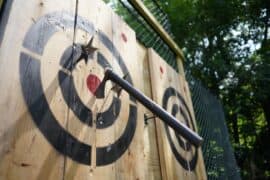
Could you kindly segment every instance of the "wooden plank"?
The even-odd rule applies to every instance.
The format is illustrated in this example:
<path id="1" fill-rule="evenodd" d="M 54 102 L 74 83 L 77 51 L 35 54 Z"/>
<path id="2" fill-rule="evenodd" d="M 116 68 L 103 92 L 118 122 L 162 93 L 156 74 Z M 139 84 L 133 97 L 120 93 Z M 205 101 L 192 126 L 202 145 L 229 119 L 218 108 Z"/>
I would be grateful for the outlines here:
<path id="1" fill-rule="evenodd" d="M 142 106 L 134 101 L 125 91 L 121 92 L 120 96 L 111 90 L 113 84 L 109 82 L 106 84 L 105 98 L 101 99 L 96 99 L 94 95 L 89 90 L 87 80 L 91 75 L 100 80 L 103 79 L 105 67 L 110 67 L 121 76 L 128 75 L 128 80 L 132 79 L 133 85 L 138 88 L 142 89 L 142 83 L 140 79 L 143 77 L 142 70 L 137 62 L 136 43 L 135 33 L 108 7 L 101 1 L 80 0 L 78 6 L 78 16 L 83 17 L 87 23 L 91 22 L 97 32 L 94 36 L 93 45 L 97 47 L 98 49 L 89 60 L 86 65 L 84 61 L 78 62 L 73 74 L 75 88 L 71 93 L 71 104 L 75 106 L 84 107 L 92 112 L 92 124 L 88 128 L 86 124 L 78 123 L 84 118 L 76 113 L 74 109 L 69 111 L 68 130 L 91 148 L 90 156 L 91 160 L 88 165 L 80 162 L 76 162 L 71 159 L 67 159 L 65 177 L 68 179 L 121 179 L 144 179 L 143 153 L 142 155 L 143 148 L 143 121 L 138 121 L 143 119 Z M 92 35 L 86 30 L 78 30 L 76 33 L 76 42 L 86 45 Z M 73 99 L 75 92 L 81 100 L 80 105 L 78 98 Z M 91 81 L 89 85 L 93 85 Z"/>
<path id="2" fill-rule="evenodd" d="M 111 103 L 112 98 L 110 95 L 108 102 L 104 103 L 104 99 L 100 100 L 96 99 L 92 92 L 89 91 L 88 87 L 87 80 L 90 75 L 93 75 L 102 81 L 104 69 L 97 61 L 98 53 L 111 62 L 113 56 L 109 49 L 104 45 L 98 33 L 101 32 L 110 40 L 112 40 L 112 12 L 105 4 L 100 1 L 90 1 L 80 0 L 78 6 L 78 17 L 82 17 L 86 23 L 92 24 L 94 31 L 89 27 L 86 29 L 76 31 L 76 43 L 87 44 L 90 38 L 94 37 L 93 46 L 97 46 L 98 51 L 93 54 L 91 59 L 87 64 L 83 61 L 77 64 L 78 69 L 76 69 L 72 75 L 74 80 L 74 84 L 75 88 L 72 92 L 72 94 L 77 94 L 78 98 L 71 94 L 71 97 L 76 97 L 71 99 L 71 104 L 72 104 L 81 108 L 78 108 L 92 113 L 87 115 L 91 116 L 92 124 L 80 123 L 84 118 L 82 112 L 76 112 L 76 108 L 70 110 L 69 124 L 69 130 L 77 133 L 77 137 L 84 137 L 84 142 L 88 145 L 89 151 L 89 157 L 84 157 L 90 161 L 86 164 L 68 159 L 67 162 L 65 177 L 68 179 L 86 179 L 93 178 L 108 179 L 108 174 L 113 180 L 115 176 L 111 174 L 116 174 L 115 168 L 115 164 L 113 163 L 105 167 L 97 165 L 96 149 L 100 146 L 108 146 L 109 143 L 113 142 L 115 138 L 114 134 L 115 130 L 109 127 L 103 130 L 104 135 L 97 127 L 96 123 L 101 123 L 102 121 L 97 121 L 97 114 L 107 109 L 109 107 L 106 105 Z M 107 93 L 109 88 L 105 90 Z"/>
<path id="3" fill-rule="evenodd" d="M 121 123 L 116 124 L 116 133 L 119 138 L 118 131 L 127 125 L 128 122 L 125 122 L 125 119 L 134 119 L 134 123 L 136 117 L 136 129 L 134 132 L 134 136 L 128 148 L 126 153 L 116 162 L 116 170 L 117 172 L 116 179 L 122 180 L 131 179 L 144 179 L 145 166 L 144 162 L 143 153 L 143 142 L 144 122 L 142 121 L 143 117 L 143 106 L 134 99 L 134 98 L 124 91 L 120 95 L 123 105 L 129 107 L 125 112 L 125 109 L 121 112 L 123 116 L 120 115 Z M 113 13 L 112 25 L 113 23 L 113 41 L 117 49 L 119 50 L 128 71 L 122 74 L 123 77 L 128 73 L 127 81 L 132 82 L 134 87 L 138 89 L 143 90 L 143 82 L 140 80 L 143 79 L 143 68 L 138 60 L 137 53 L 137 45 L 135 33 L 120 17 Z M 137 109 L 137 113 L 131 116 L 126 114 L 131 110 L 132 106 Z M 119 57 L 114 60 L 120 64 Z M 130 131 L 128 136 L 132 136 Z M 128 100 L 128 103 L 123 103 Z"/>
<path id="4" fill-rule="evenodd" d="M 178 70 L 179 74 L 183 77 L 185 78 L 185 71 L 183 66 L 183 62 L 181 60 L 179 56 L 177 56 L 176 59 Z"/>
<path id="5" fill-rule="evenodd" d="M 144 108 L 144 114 L 150 119 L 145 122 L 144 129 L 144 152 L 145 174 L 145 179 L 150 180 L 157 180 L 162 178 L 161 173 L 161 169 L 160 165 L 158 147 L 157 143 L 156 128 L 156 124 L 153 117 L 154 116 L 148 109 Z M 142 64 L 143 70 L 143 75 L 144 89 L 142 90 L 145 94 L 147 96 L 151 98 L 152 98 L 152 92 L 150 79 L 149 64 L 148 57 L 148 53 L 147 49 L 140 44 L 138 42 L 137 47 L 137 52 L 139 64 Z"/>
<path id="6" fill-rule="evenodd" d="M 160 58 L 151 48 L 149 51 L 149 61 L 151 78 L 153 97 L 154 100 L 169 112 L 176 116 L 176 118 L 187 125 L 194 130 L 196 130 L 195 120 L 188 87 L 184 77 L 178 74 Z M 200 148 L 197 149 L 189 144 L 185 139 L 180 136 L 176 135 L 172 129 L 167 127 L 163 122 L 157 120 L 157 131 L 160 156 L 160 160 L 162 171 L 162 175 L 163 179 L 177 179 L 181 178 L 186 179 L 206 179 L 204 166 Z"/>
<path id="7" fill-rule="evenodd" d="M 98 76 L 98 69 L 94 69 L 90 66 L 96 67 L 96 63 L 93 62 L 96 57 L 96 53 L 92 53 L 92 57 L 89 57 L 88 61 L 82 60 L 75 64 L 72 71 L 71 69 L 68 74 L 63 73 L 63 76 L 68 76 L 70 79 L 70 83 L 68 86 L 69 92 L 66 98 L 69 103 L 68 119 L 67 130 L 77 139 L 76 143 L 72 144 L 74 150 L 76 151 L 72 153 L 80 160 L 75 160 L 68 157 L 66 159 L 64 175 L 65 179 L 78 179 L 82 180 L 91 179 L 93 176 L 94 161 L 93 156 L 93 149 L 95 149 L 95 122 L 94 115 L 92 111 L 95 107 L 96 98 L 88 88 L 87 84 L 87 80 L 90 75 L 97 74 Z M 101 13 L 104 13 L 103 7 L 101 7 L 100 1 L 91 1 L 79 0 L 77 6 L 77 21 L 74 42 L 79 45 L 86 45 L 92 37 L 93 39 L 94 37 L 93 46 L 97 46 L 95 27 L 97 23 L 98 17 L 102 16 L 99 11 L 100 7 L 103 11 Z M 110 20 L 104 23 L 110 24 Z M 77 151 L 82 151 L 82 154 L 81 154 Z M 72 50 L 68 53 L 72 54 Z M 68 61 L 69 56 L 66 56 Z"/>
<path id="8" fill-rule="evenodd" d="M 5 29 L 1 37 L 3 37 L 0 49 L 0 72 L 2 80 L 0 82 L 0 89 L 2 95 L 0 99 L 1 124 L 0 131 L 0 179 L 63 179 L 64 161 L 64 157 L 59 152 L 64 150 L 61 146 L 65 139 L 59 130 L 64 130 L 66 124 L 67 106 L 62 97 L 59 89 L 57 75 L 59 64 L 59 53 L 63 50 L 62 48 L 72 44 L 73 37 L 72 24 L 65 28 L 62 23 L 61 19 L 66 18 L 71 22 L 74 16 L 75 1 L 55 1 L 51 0 L 41 1 L 33 1 L 35 0 L 24 1 L 14 0 L 10 9 L 9 15 L 5 20 L 7 23 Z M 69 15 L 64 14 L 69 11 Z"/>

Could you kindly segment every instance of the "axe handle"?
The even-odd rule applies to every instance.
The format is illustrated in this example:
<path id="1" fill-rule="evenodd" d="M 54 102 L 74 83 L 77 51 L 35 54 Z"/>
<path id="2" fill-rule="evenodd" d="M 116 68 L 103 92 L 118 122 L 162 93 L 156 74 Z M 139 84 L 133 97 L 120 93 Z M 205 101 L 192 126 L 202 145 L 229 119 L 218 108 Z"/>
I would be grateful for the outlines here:
<path id="1" fill-rule="evenodd" d="M 180 122 L 160 106 L 153 101 L 138 90 L 133 87 L 130 83 L 120 77 L 110 69 L 106 69 L 105 72 L 104 82 L 108 81 L 106 80 L 110 80 L 112 81 L 121 87 L 140 102 L 142 104 L 146 107 L 154 114 L 173 129 L 179 134 L 189 141 L 189 142 L 197 147 L 198 147 L 202 144 L 203 140 L 197 133 L 193 131 L 184 124 Z"/>

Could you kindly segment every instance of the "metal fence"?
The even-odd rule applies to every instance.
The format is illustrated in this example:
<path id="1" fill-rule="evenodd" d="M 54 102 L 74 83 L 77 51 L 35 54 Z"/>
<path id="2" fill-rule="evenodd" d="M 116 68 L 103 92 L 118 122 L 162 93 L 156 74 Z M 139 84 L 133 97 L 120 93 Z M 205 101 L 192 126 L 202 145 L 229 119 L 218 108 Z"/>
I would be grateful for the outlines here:
<path id="1" fill-rule="evenodd" d="M 213 95 L 197 80 L 188 73 L 186 73 L 186 78 L 189 83 L 191 92 L 194 109 L 200 135 L 205 139 L 202 148 L 208 179 L 212 180 L 221 179 L 226 179 L 235 180 L 240 179 L 239 169 L 236 163 L 235 157 L 229 140 L 229 136 L 222 105 L 218 99 Z M 154 31 L 151 27 L 137 11 L 133 7 L 127 0 L 104 0 L 107 4 L 111 6 L 114 11 L 123 18 L 136 33 L 137 38 L 145 47 L 151 47 L 170 65 L 176 70 L 177 70 L 176 56 L 166 43 L 162 39 L 157 32 Z M 160 7 L 156 0 L 143 0 L 144 4 L 173 39 L 173 35 L 170 31 L 170 23 L 167 14 Z"/>
<path id="2" fill-rule="evenodd" d="M 199 128 L 199 134 L 204 138 L 204 142 L 202 148 L 208 179 L 226 179 L 235 180 L 240 179 L 240 172 L 236 162 L 234 154 L 230 143 L 228 131 L 226 124 L 223 108 L 221 102 L 214 96 L 197 80 L 187 73 L 186 78 L 189 83 L 196 118 L 197 124 Z"/>

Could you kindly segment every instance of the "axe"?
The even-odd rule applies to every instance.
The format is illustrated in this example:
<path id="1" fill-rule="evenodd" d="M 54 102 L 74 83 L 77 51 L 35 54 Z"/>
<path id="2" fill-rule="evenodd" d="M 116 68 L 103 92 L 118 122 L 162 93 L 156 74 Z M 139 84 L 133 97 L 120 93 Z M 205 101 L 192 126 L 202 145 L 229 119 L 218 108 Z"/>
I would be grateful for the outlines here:
<path id="1" fill-rule="evenodd" d="M 126 91 L 137 100 L 147 108 L 165 123 L 173 129 L 180 135 L 182 136 L 195 146 L 198 147 L 202 144 L 203 140 L 199 135 L 184 124 L 180 122 L 174 117 L 160 106 L 156 103 L 146 96 L 141 92 L 133 87 L 130 83 L 119 76 L 115 73 L 110 68 L 106 68 L 105 71 L 105 75 L 102 81 L 99 86 L 96 90 L 95 94 L 97 98 L 104 98 L 105 94 L 105 87 L 107 80 L 110 80 L 119 86 Z"/>

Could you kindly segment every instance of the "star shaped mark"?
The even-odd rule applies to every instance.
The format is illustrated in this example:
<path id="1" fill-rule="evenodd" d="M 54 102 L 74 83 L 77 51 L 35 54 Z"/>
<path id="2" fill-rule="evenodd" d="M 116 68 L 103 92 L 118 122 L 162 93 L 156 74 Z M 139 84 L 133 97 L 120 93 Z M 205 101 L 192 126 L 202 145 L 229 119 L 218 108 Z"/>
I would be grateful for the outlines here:
<path id="1" fill-rule="evenodd" d="M 85 62 L 86 65 L 88 61 L 88 59 L 93 58 L 93 56 L 94 52 L 99 48 L 97 48 L 93 46 L 93 43 L 94 35 L 87 44 L 88 45 L 80 45 L 81 54 L 78 59 L 74 62 L 74 66 L 75 65 L 82 60 L 86 61 Z"/>

